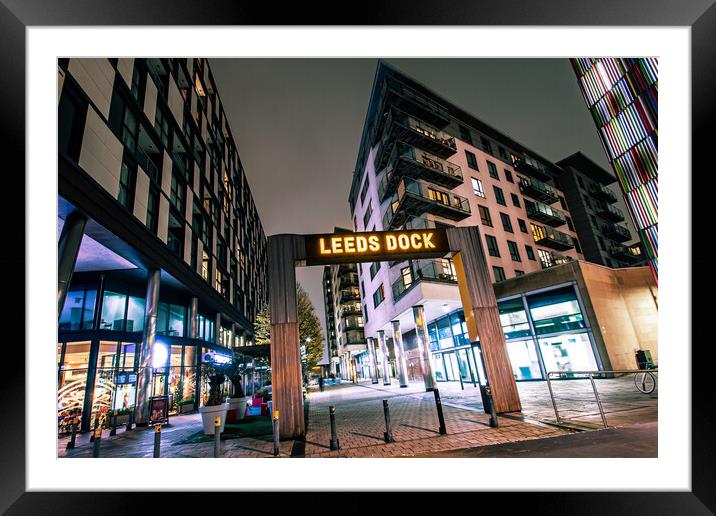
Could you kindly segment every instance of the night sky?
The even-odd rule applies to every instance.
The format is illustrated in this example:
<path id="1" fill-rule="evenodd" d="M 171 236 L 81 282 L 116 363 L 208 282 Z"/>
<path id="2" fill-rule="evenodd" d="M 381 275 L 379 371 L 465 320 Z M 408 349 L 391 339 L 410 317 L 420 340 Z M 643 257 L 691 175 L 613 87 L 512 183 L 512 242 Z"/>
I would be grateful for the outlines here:
<path id="1" fill-rule="evenodd" d="M 282 233 L 312 233 L 331 232 L 335 226 L 352 227 L 348 197 L 377 60 L 373 59 L 215 59 L 210 64 L 266 235 Z M 567 59 L 385 59 L 392 65 L 453 103 L 548 159 L 557 161 L 579 150 L 606 169 L 611 170 L 590 115 L 578 88 L 575 76 Z M 297 269 L 297 278 L 310 294 L 321 322 L 325 326 L 322 287 L 322 267 Z"/>

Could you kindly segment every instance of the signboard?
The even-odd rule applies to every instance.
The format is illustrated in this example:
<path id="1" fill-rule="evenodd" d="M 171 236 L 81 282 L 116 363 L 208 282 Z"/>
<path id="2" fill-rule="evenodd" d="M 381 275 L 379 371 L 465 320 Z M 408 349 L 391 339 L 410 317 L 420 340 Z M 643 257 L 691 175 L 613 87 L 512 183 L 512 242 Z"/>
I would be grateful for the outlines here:
<path id="1" fill-rule="evenodd" d="M 150 408 L 149 425 L 168 422 L 168 418 L 169 400 L 168 396 L 155 396 L 150 399 Z"/>
<path id="2" fill-rule="evenodd" d="M 444 229 L 426 229 L 418 230 L 346 233 L 310 235 L 305 235 L 306 257 L 306 265 L 318 265 L 414 259 L 443 257 L 450 252 L 447 236 Z"/>
<path id="3" fill-rule="evenodd" d="M 119 372 L 117 375 L 116 384 L 119 385 L 136 383 L 137 379 L 137 372 Z"/>
<path id="4" fill-rule="evenodd" d="M 118 384 L 115 397 L 113 409 L 116 410 L 128 409 L 134 407 L 135 395 L 135 383 Z"/>

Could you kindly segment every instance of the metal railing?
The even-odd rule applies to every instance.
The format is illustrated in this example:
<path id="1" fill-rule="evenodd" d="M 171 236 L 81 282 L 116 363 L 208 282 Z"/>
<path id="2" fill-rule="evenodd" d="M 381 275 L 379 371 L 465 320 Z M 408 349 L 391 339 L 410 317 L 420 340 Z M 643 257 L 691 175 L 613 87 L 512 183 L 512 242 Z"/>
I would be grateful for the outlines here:
<path id="1" fill-rule="evenodd" d="M 557 424 L 561 424 L 562 420 L 559 414 L 551 383 L 551 375 L 559 376 L 570 375 L 569 379 L 574 380 L 589 379 L 599 411 L 604 429 L 609 428 L 604 410 L 602 401 L 594 381 L 594 376 L 602 376 L 620 374 L 658 373 L 658 367 L 651 369 L 623 370 L 606 370 L 584 371 L 552 371 L 547 373 L 546 378 L 548 388 Z M 573 375 L 580 375 L 583 377 L 576 377 Z"/>

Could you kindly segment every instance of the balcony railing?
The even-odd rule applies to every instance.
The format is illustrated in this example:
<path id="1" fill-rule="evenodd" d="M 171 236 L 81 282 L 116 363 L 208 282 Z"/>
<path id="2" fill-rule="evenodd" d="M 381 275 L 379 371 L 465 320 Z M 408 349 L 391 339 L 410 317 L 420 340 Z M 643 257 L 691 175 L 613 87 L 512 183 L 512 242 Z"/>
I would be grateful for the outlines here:
<path id="1" fill-rule="evenodd" d="M 383 218 L 383 226 L 385 230 L 401 227 L 410 217 L 419 217 L 425 213 L 429 213 L 454 220 L 462 220 L 470 216 L 471 212 L 468 199 L 433 187 L 425 182 L 408 179 L 402 179 L 398 185 L 394 199 Z"/>
<path id="2" fill-rule="evenodd" d="M 619 222 L 624 220 L 624 215 L 622 211 L 614 206 L 598 201 L 595 208 L 597 214 L 604 218 L 613 222 Z"/>
<path id="3" fill-rule="evenodd" d="M 513 155 L 512 158 L 514 168 L 518 171 L 536 178 L 539 180 L 544 181 L 550 180 L 552 177 L 546 165 L 526 155 L 517 156 Z"/>
<path id="4" fill-rule="evenodd" d="M 549 205 L 537 202 L 527 204 L 526 209 L 529 218 L 545 223 L 553 227 L 558 227 L 564 225 L 566 222 L 566 217 L 561 211 L 551 208 Z"/>
<path id="5" fill-rule="evenodd" d="M 574 247 L 574 241 L 570 236 L 566 234 L 548 227 L 537 226 L 537 231 L 533 230 L 533 236 L 536 244 L 559 250 L 566 250 Z"/>
<path id="6" fill-rule="evenodd" d="M 353 286 L 357 286 L 359 282 L 358 274 L 353 273 L 349 274 L 345 274 L 340 276 L 339 284 L 339 288 L 342 289 Z"/>
<path id="7" fill-rule="evenodd" d="M 426 121 L 438 128 L 443 128 L 448 124 L 450 119 L 448 110 L 439 104 L 402 83 L 392 78 L 387 78 L 383 83 L 380 96 L 381 100 L 377 110 L 377 115 L 381 116 L 385 109 L 394 106 L 409 114 Z M 381 130 L 380 126 L 376 129 Z"/>
<path id="8" fill-rule="evenodd" d="M 339 291 L 339 305 L 350 301 L 360 300 L 360 292 L 358 288 L 353 289 L 345 289 Z"/>
<path id="9" fill-rule="evenodd" d="M 338 311 L 338 316 L 341 318 L 352 315 L 362 315 L 361 305 L 358 303 L 351 303 L 349 304 L 341 305 Z"/>
<path id="10" fill-rule="evenodd" d="M 396 141 L 390 154 L 383 178 L 380 185 L 379 192 L 381 200 L 393 193 L 397 184 L 402 177 L 427 180 L 438 185 L 450 188 L 454 188 L 463 182 L 463 174 L 459 166 L 436 156 L 400 142 Z"/>
<path id="11" fill-rule="evenodd" d="M 626 228 L 617 224 L 610 222 L 606 222 L 601 225 L 601 229 L 605 236 L 606 236 L 612 240 L 619 242 L 623 242 L 627 241 L 631 239 L 631 235 L 630 231 Z"/>
<path id="12" fill-rule="evenodd" d="M 520 177 L 519 184 L 520 192 L 531 198 L 549 205 L 558 201 L 559 197 L 556 191 L 552 187 L 537 179 Z"/>
<path id="13" fill-rule="evenodd" d="M 447 158 L 456 153 L 456 146 L 454 137 L 422 121 L 412 117 L 397 109 L 393 108 L 387 114 L 380 145 L 376 156 L 375 166 L 376 170 L 382 169 L 388 161 L 393 142 L 399 140 L 427 151 L 443 159 Z"/>
<path id="14" fill-rule="evenodd" d="M 611 204 L 617 202 L 617 197 L 615 193 L 611 190 L 603 186 L 596 183 L 591 183 L 589 186 L 589 191 L 592 196 L 596 198 Z"/>
<path id="15" fill-rule="evenodd" d="M 637 261 L 642 258 L 641 254 L 631 247 L 619 244 L 613 244 L 610 248 L 610 254 L 614 257 L 621 260 L 632 263 Z"/>
<path id="16" fill-rule="evenodd" d="M 549 252 L 541 256 L 540 259 L 541 266 L 543 269 L 567 263 L 574 260 L 571 257 L 557 253 L 553 252 Z"/>
<path id="17" fill-rule="evenodd" d="M 392 291 L 394 301 L 401 297 L 414 286 L 421 281 L 429 281 L 451 283 L 456 283 L 457 279 L 455 275 L 451 260 L 416 260 L 411 263 L 411 271 L 409 281 L 402 276 L 392 284 Z"/>

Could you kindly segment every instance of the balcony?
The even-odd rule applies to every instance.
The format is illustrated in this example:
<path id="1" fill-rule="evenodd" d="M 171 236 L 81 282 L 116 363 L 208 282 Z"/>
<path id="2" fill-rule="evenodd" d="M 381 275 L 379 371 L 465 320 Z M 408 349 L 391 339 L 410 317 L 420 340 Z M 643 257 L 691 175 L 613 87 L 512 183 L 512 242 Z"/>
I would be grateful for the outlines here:
<path id="1" fill-rule="evenodd" d="M 520 192 L 533 199 L 549 205 L 559 201 L 559 196 L 553 188 L 541 181 L 533 178 L 526 178 L 520 177 L 519 184 Z"/>
<path id="2" fill-rule="evenodd" d="M 422 121 L 412 117 L 397 109 L 393 108 L 387 113 L 381 140 L 375 159 L 375 169 L 380 170 L 387 164 L 392 150 L 393 142 L 399 140 L 422 149 L 435 155 L 440 158 L 445 159 L 456 153 L 456 146 L 454 137 Z"/>
<path id="3" fill-rule="evenodd" d="M 339 328 L 341 332 L 346 332 L 354 330 L 363 330 L 363 326 L 362 322 L 359 322 L 355 320 L 346 319 L 341 322 Z"/>
<path id="4" fill-rule="evenodd" d="M 533 236 L 536 244 L 558 250 L 566 250 L 574 247 L 574 243 L 572 238 L 566 234 L 548 227 L 534 226 L 533 224 Z"/>
<path id="5" fill-rule="evenodd" d="M 531 219 L 539 221 L 554 227 L 558 227 L 566 224 L 566 219 L 564 214 L 560 211 L 552 208 L 549 205 L 538 202 L 525 204 L 528 217 Z"/>
<path id="6" fill-rule="evenodd" d="M 602 202 L 597 202 L 595 209 L 596 213 L 603 218 L 613 222 L 619 222 L 624 220 L 624 216 L 623 212 L 619 209 L 609 204 Z"/>
<path id="7" fill-rule="evenodd" d="M 379 189 L 379 193 L 382 201 L 393 192 L 397 184 L 402 177 L 426 180 L 438 185 L 451 189 L 463 183 L 463 175 L 460 167 L 433 155 L 400 142 L 395 142 L 386 167 L 384 176 Z"/>
<path id="8" fill-rule="evenodd" d="M 351 273 L 349 274 L 345 274 L 340 276 L 339 283 L 339 289 L 345 289 L 350 287 L 357 286 L 359 282 L 358 275 L 357 273 Z"/>
<path id="9" fill-rule="evenodd" d="M 424 120 L 438 128 L 443 128 L 449 123 L 450 117 L 447 109 L 432 100 L 393 78 L 387 78 L 383 83 L 380 96 L 381 100 L 377 110 L 378 116 L 382 115 L 387 107 L 396 107 L 408 114 L 420 119 Z M 376 130 L 380 131 L 383 128 L 379 125 Z"/>
<path id="10" fill-rule="evenodd" d="M 596 183 L 591 183 L 589 186 L 589 191 L 592 196 L 607 203 L 612 204 L 617 202 L 617 196 L 612 190 L 605 187 Z"/>
<path id="11" fill-rule="evenodd" d="M 555 266 L 564 264 L 573 261 L 573 258 L 568 256 L 553 252 L 546 253 L 542 253 L 540 256 L 540 263 L 542 268 L 544 269 Z"/>
<path id="12" fill-rule="evenodd" d="M 362 312 L 360 303 L 351 302 L 343 305 L 339 308 L 338 313 L 338 317 L 341 318 L 353 315 L 358 315 L 358 316 L 362 315 Z"/>
<path id="13" fill-rule="evenodd" d="M 615 244 L 610 247 L 610 254 L 615 258 L 629 263 L 633 263 L 640 260 L 642 256 L 639 248 L 635 249 L 631 247 L 619 244 Z"/>
<path id="14" fill-rule="evenodd" d="M 395 196 L 383 218 L 383 226 L 385 230 L 400 228 L 410 217 L 418 217 L 427 213 L 457 221 L 467 218 L 471 213 L 468 199 L 433 187 L 424 182 L 408 179 L 402 179 L 397 186 Z"/>
<path id="15" fill-rule="evenodd" d="M 512 157 L 514 169 L 537 179 L 541 181 L 549 181 L 552 177 L 547 166 L 540 162 L 526 155 L 518 156 L 513 155 Z"/>
<path id="16" fill-rule="evenodd" d="M 601 230 L 604 234 L 604 235 L 612 240 L 619 242 L 623 242 L 627 241 L 631 239 L 631 235 L 630 231 L 626 228 L 622 226 L 609 222 L 608 222 L 601 225 Z"/>
<path id="17" fill-rule="evenodd" d="M 360 301 L 360 292 L 358 288 L 353 288 L 349 289 L 344 289 L 339 291 L 339 304 L 343 304 L 347 303 L 351 301 Z"/>
<path id="18" fill-rule="evenodd" d="M 402 276 L 392 283 L 393 298 L 395 302 L 414 286 L 421 281 L 428 281 L 450 283 L 457 283 L 457 278 L 454 271 L 454 267 L 451 260 L 443 259 L 435 260 L 416 260 L 411 262 L 411 272 L 408 278 Z"/>

